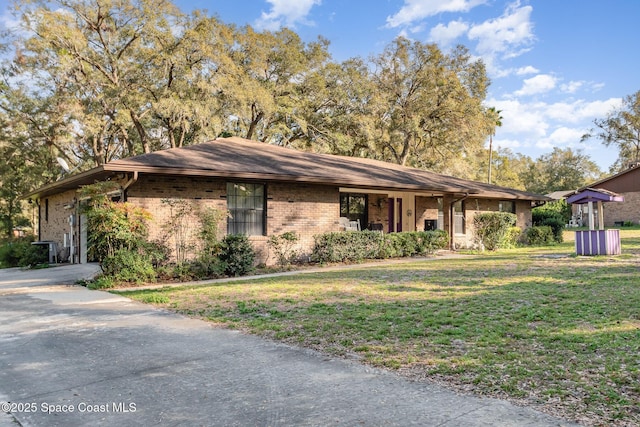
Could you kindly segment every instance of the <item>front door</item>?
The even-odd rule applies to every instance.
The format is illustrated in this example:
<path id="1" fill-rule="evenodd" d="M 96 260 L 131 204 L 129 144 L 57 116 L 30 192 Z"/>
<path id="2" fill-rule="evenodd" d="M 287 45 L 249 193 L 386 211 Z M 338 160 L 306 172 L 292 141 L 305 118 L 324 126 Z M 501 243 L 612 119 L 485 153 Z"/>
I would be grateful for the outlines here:
<path id="1" fill-rule="evenodd" d="M 415 206 L 415 195 L 411 193 L 395 193 L 389 194 L 388 201 L 388 217 L 389 221 L 388 232 L 415 231 L 415 219 L 413 215 L 413 211 Z"/>
<path id="2" fill-rule="evenodd" d="M 403 206 L 403 199 L 401 198 L 397 198 L 396 201 L 396 206 L 398 214 L 396 218 L 397 218 L 396 225 L 396 232 L 402 232 L 403 230 L 403 216 L 404 218 L 402 206 Z"/>

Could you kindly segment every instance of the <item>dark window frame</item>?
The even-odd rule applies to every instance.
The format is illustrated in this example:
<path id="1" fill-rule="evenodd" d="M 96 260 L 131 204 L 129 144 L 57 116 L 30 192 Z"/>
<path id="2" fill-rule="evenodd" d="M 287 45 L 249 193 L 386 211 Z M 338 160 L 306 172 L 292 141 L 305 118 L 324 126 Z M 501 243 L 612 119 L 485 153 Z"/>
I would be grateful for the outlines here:
<path id="1" fill-rule="evenodd" d="M 341 192 L 340 195 L 340 216 L 349 218 L 349 221 L 360 220 L 360 226 L 363 230 L 368 227 L 368 210 L 369 199 L 368 194 L 363 193 Z M 364 198 L 364 210 L 362 213 L 352 212 L 352 198 Z"/>
<path id="2" fill-rule="evenodd" d="M 498 203 L 498 210 L 501 212 L 506 212 L 515 214 L 516 212 L 516 205 L 515 201 L 511 200 L 500 200 Z M 508 210 L 503 209 L 503 203 L 507 203 L 511 204 L 511 208 L 512 209 Z"/>
<path id="3" fill-rule="evenodd" d="M 244 234 L 248 236 L 266 236 L 267 224 L 267 187 L 266 183 L 260 182 L 243 182 L 229 181 L 227 184 L 227 192 L 226 197 L 229 216 L 227 219 L 227 234 Z M 255 191 L 258 187 L 262 187 L 262 196 L 237 194 L 237 190 L 246 191 L 251 187 L 251 191 Z M 246 218 L 252 218 L 252 221 L 247 221 Z M 258 215 L 252 214 L 255 211 Z M 240 218 L 246 219 L 241 221 Z"/>

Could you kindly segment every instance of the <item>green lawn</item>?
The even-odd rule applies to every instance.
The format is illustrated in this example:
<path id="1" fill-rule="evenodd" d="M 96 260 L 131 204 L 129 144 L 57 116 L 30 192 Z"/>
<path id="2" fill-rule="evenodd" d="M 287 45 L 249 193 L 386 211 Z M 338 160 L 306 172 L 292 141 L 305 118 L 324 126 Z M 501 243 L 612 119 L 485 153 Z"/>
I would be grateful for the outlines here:
<path id="1" fill-rule="evenodd" d="M 550 248 L 520 249 L 454 259 L 440 259 L 345 271 L 320 273 L 192 287 L 126 292 L 126 296 L 221 325 L 395 370 L 413 379 L 435 380 L 460 390 L 513 400 L 589 425 L 640 425 L 640 230 L 624 230 L 623 235 L 623 255 L 615 257 L 574 257 L 572 241 Z"/>

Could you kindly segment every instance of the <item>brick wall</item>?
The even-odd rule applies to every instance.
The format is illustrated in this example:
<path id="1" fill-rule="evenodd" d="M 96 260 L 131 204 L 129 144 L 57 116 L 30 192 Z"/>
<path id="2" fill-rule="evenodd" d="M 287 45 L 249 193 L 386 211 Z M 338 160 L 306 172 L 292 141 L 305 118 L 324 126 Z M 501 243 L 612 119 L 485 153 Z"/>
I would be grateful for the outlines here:
<path id="1" fill-rule="evenodd" d="M 302 254 L 309 255 L 313 247 L 315 235 L 340 230 L 338 219 L 340 215 L 339 202 L 339 191 L 338 187 L 305 184 L 273 183 L 267 186 L 267 236 L 275 235 L 293 231 L 299 235 L 299 249 Z"/>
<path id="2" fill-rule="evenodd" d="M 64 234 L 70 232 L 69 216 L 75 214 L 75 209 L 69 209 L 64 206 L 72 206 L 77 195 L 75 190 L 71 190 L 51 196 L 39 201 L 40 234 L 38 239 L 44 241 L 56 241 L 59 247 L 63 247 Z"/>
<path id="3" fill-rule="evenodd" d="M 340 230 L 338 219 L 340 215 L 338 187 L 295 183 L 269 183 L 266 187 L 267 204 L 266 221 L 267 236 L 253 236 L 249 237 L 258 252 L 258 262 L 269 264 L 274 261 L 273 254 L 269 254 L 267 242 L 268 236 L 293 231 L 300 237 L 298 249 L 301 254 L 308 255 L 312 249 L 315 235 Z M 186 201 L 194 206 L 181 216 L 179 222 L 187 238 L 182 240 L 196 242 L 200 223 L 195 213 L 196 207 L 209 207 L 223 212 L 227 211 L 226 188 L 226 179 L 142 175 L 127 191 L 127 201 L 148 210 L 153 217 L 149 224 L 150 240 L 160 240 L 167 235 L 167 226 L 175 230 L 175 225 L 168 224 L 177 206 L 172 207 L 166 201 Z M 72 203 L 76 195 L 76 191 L 68 191 L 48 198 L 49 210 L 48 220 L 45 219 L 45 200 L 40 201 L 41 225 L 41 240 L 54 240 L 62 247 L 64 233 L 69 233 L 68 217 L 74 210 L 63 209 L 65 205 Z M 498 211 L 498 200 L 470 199 L 465 200 L 466 234 L 454 236 L 458 247 L 473 246 L 473 219 L 478 212 Z M 416 230 L 424 230 L 425 219 L 438 219 L 438 205 L 436 197 L 415 196 L 415 212 Z M 368 194 L 368 222 L 382 223 L 384 230 L 388 230 L 388 202 L 385 194 Z M 531 215 L 530 202 L 519 200 L 516 204 L 517 225 L 523 229 L 531 225 Z M 446 196 L 444 200 L 444 229 L 449 230 L 449 207 L 453 198 Z M 224 217 L 219 224 L 218 237 L 222 238 L 226 234 L 227 223 Z M 630 217 L 631 211 L 619 214 L 626 220 L 639 220 L 636 209 L 636 217 Z M 639 192 L 631 196 L 640 204 Z M 166 242 L 175 249 L 175 239 Z M 196 254 L 197 248 L 192 247 L 190 255 Z"/>
<path id="4" fill-rule="evenodd" d="M 609 227 L 613 227 L 616 222 L 622 222 L 631 221 L 635 224 L 640 224 L 640 192 L 621 193 L 624 198 L 625 202 L 618 202 L 604 203 L 604 218 L 605 226 Z"/>
<path id="5" fill-rule="evenodd" d="M 273 260 L 269 253 L 267 244 L 268 236 L 293 231 L 299 235 L 299 252 L 309 255 L 314 243 L 313 235 L 331 231 L 338 231 L 339 203 L 339 192 L 337 187 L 302 184 L 271 183 L 266 186 L 267 204 L 267 236 L 250 236 L 251 240 L 258 253 L 258 263 L 271 263 Z M 152 212 L 153 218 L 150 224 L 150 239 L 161 239 L 166 233 L 166 225 L 172 216 L 170 207 L 165 200 L 187 200 L 202 207 L 208 207 L 223 211 L 227 211 L 226 190 L 226 181 L 218 179 L 192 178 L 183 177 L 142 176 L 128 191 L 127 200 Z M 182 222 L 186 223 L 191 233 L 196 233 L 199 226 L 198 218 L 194 214 L 183 216 Z M 219 225 L 219 239 L 226 234 L 227 224 L 225 219 Z"/>
<path id="6" fill-rule="evenodd" d="M 425 227 L 425 220 L 438 220 L 438 205 L 437 198 L 433 197 L 429 197 L 417 196 L 415 201 L 416 205 L 415 211 L 416 221 L 416 231 L 424 231 Z M 446 219 L 447 219 L 445 214 L 445 222 L 447 222 Z"/>

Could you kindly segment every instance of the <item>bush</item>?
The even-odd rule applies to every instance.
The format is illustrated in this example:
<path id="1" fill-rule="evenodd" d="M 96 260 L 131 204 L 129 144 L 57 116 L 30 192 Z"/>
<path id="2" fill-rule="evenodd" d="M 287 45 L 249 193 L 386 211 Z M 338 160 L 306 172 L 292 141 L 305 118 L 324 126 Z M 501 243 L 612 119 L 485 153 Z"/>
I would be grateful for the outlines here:
<path id="1" fill-rule="evenodd" d="M 555 240 L 552 228 L 549 226 L 535 226 L 528 228 L 525 232 L 525 241 L 528 245 L 537 246 L 541 246 L 553 244 Z"/>
<path id="2" fill-rule="evenodd" d="M 345 262 L 356 262 L 372 258 L 380 258 L 385 245 L 384 235 L 379 232 L 366 230 L 364 231 L 350 231 L 325 233 L 314 237 L 314 246 L 311 257 L 312 261 L 320 263 Z"/>
<path id="3" fill-rule="evenodd" d="M 225 276 L 226 264 L 217 257 L 207 257 L 201 256 L 196 260 L 185 264 L 187 272 L 182 274 L 189 274 L 189 280 L 199 280 L 219 278 Z"/>
<path id="4" fill-rule="evenodd" d="M 566 220 L 564 213 L 550 209 L 546 209 L 534 208 L 532 211 L 533 226 L 548 226 L 552 228 L 554 240 L 559 243 L 563 241 L 563 231 L 568 220 Z"/>
<path id="5" fill-rule="evenodd" d="M 552 217 L 558 218 L 563 224 L 567 224 L 572 217 L 572 210 L 571 205 L 566 202 L 566 200 L 557 200 L 559 201 L 548 202 L 541 206 L 533 208 L 532 211 L 534 225 L 544 225 L 537 223 L 537 220 Z"/>
<path id="6" fill-rule="evenodd" d="M 87 221 L 89 232 L 88 252 L 89 258 L 101 262 L 107 257 L 112 256 L 121 249 L 134 250 L 142 246 L 147 241 L 148 227 L 147 222 L 151 217 L 150 213 L 143 209 L 127 203 L 115 202 L 108 200 L 96 200 L 86 208 Z"/>
<path id="7" fill-rule="evenodd" d="M 20 266 L 19 260 L 23 257 L 28 245 L 30 247 L 30 242 L 18 240 L 19 241 L 10 241 L 4 244 L 0 248 L 0 266 L 3 268 L 15 267 Z"/>
<path id="8" fill-rule="evenodd" d="M 49 247 L 46 245 L 33 245 L 29 244 L 25 249 L 23 254 L 19 261 L 19 266 L 27 267 L 28 266 L 35 267 L 39 265 L 48 265 L 49 259 Z"/>
<path id="9" fill-rule="evenodd" d="M 252 269 L 255 259 L 255 252 L 247 236 L 243 235 L 232 234 L 224 237 L 221 243 L 220 249 L 221 251 L 219 257 L 224 264 L 224 273 L 230 276 L 238 276 L 247 274 Z"/>
<path id="10" fill-rule="evenodd" d="M 111 277 L 116 281 L 138 283 L 144 283 L 156 280 L 156 273 L 150 256 L 142 253 L 136 250 L 123 249 L 119 249 L 112 255 L 105 257 L 101 265 L 104 275 Z"/>
<path id="11" fill-rule="evenodd" d="M 93 280 L 87 283 L 87 288 L 94 290 L 105 289 L 109 289 L 115 287 L 116 282 L 113 277 L 110 276 L 100 275 Z"/>
<path id="12" fill-rule="evenodd" d="M 274 250 L 278 265 L 285 267 L 289 265 L 294 261 L 298 254 L 294 247 L 297 243 L 299 239 L 297 234 L 294 232 L 286 232 L 280 235 L 272 235 L 267 242 L 268 246 Z"/>
<path id="13" fill-rule="evenodd" d="M 479 214 L 474 217 L 475 238 L 478 243 L 488 250 L 493 251 L 497 250 L 504 243 L 508 230 L 515 225 L 517 219 L 515 214 L 507 212 L 489 212 Z"/>
<path id="14" fill-rule="evenodd" d="M 520 227 L 513 226 L 508 229 L 506 234 L 500 246 L 500 247 L 505 248 L 516 248 L 520 242 L 523 234 Z"/>
<path id="15" fill-rule="evenodd" d="M 9 241 L 0 246 L 0 268 L 19 267 L 35 266 L 40 264 L 44 264 L 48 262 L 48 247 L 44 245 L 31 245 L 32 238 L 24 238 Z"/>
<path id="16" fill-rule="evenodd" d="M 562 243 L 563 241 L 563 232 L 566 223 L 560 218 L 548 218 L 536 225 L 543 226 L 549 226 L 552 230 L 553 237 L 555 242 Z"/>
<path id="17" fill-rule="evenodd" d="M 368 259 L 399 257 L 430 254 L 436 250 L 446 247 L 449 241 L 447 233 L 441 230 L 432 231 L 408 232 L 385 234 L 374 231 L 352 231 L 327 233 L 315 236 L 315 242 L 311 258 L 315 262 L 323 263 L 334 262 L 358 262 Z"/>

